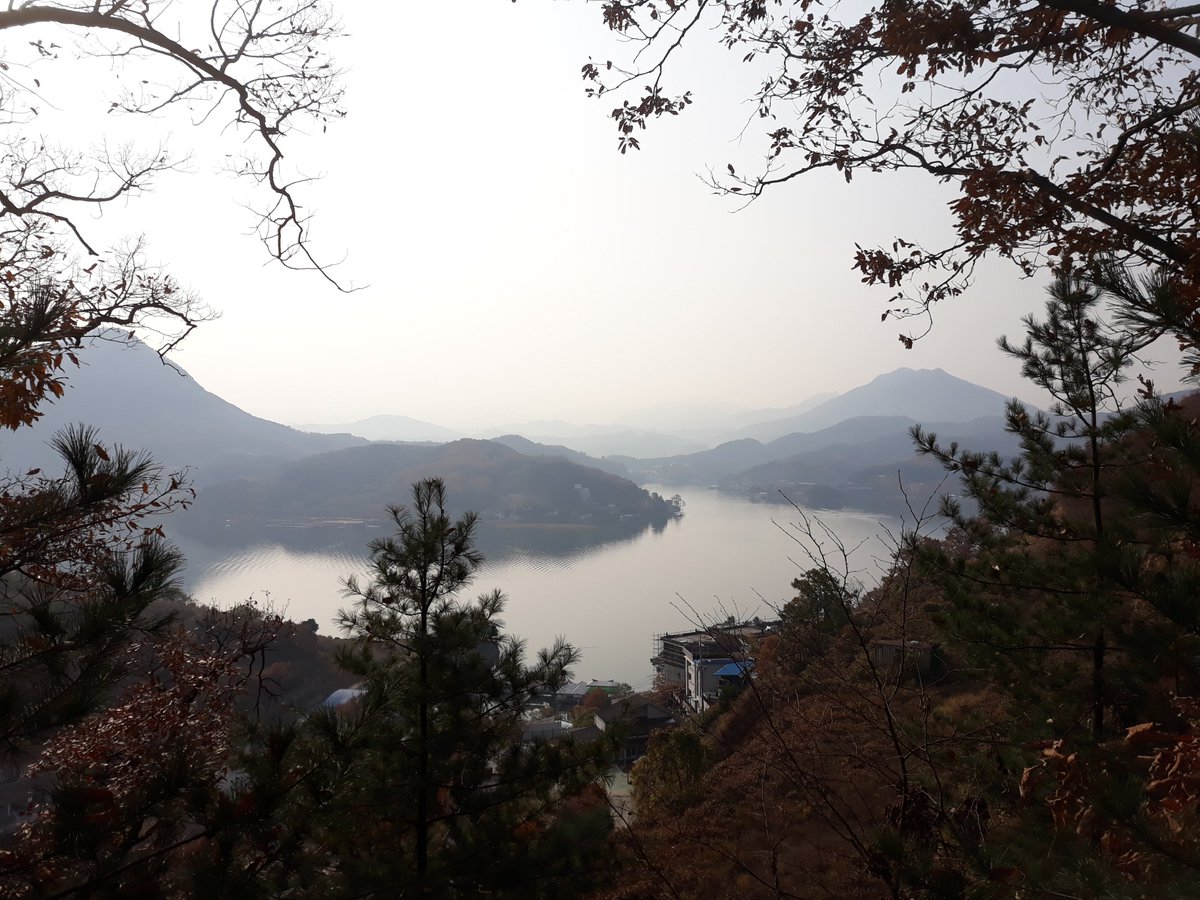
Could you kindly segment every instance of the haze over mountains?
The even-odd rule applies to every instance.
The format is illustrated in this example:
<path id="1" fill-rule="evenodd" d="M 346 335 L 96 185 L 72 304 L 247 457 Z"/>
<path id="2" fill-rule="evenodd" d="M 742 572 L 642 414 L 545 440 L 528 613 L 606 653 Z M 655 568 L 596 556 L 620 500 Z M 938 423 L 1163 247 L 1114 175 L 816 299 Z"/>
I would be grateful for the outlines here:
<path id="1" fill-rule="evenodd" d="M 350 434 L 372 441 L 439 442 L 453 441 L 465 435 L 442 426 L 401 415 L 377 415 L 356 422 L 338 425 L 305 424 L 296 426 L 299 430 L 323 434 Z"/>
<path id="2" fill-rule="evenodd" d="M 529 423 L 529 431 L 488 434 L 489 440 L 465 439 L 453 429 L 391 413 L 338 427 L 358 433 L 311 433 L 254 417 L 207 391 L 185 374 L 167 367 L 147 347 L 101 344 L 83 353 L 89 372 L 62 400 L 46 407 L 46 417 L 34 428 L 0 438 L 0 453 L 9 469 L 20 470 L 50 463 L 45 443 L 56 428 L 75 421 L 98 425 L 104 440 L 147 449 L 168 467 L 189 465 L 202 496 L 196 507 L 215 517 L 241 515 L 324 518 L 379 516 L 387 503 L 403 501 L 408 482 L 433 474 L 456 480 L 455 493 L 466 504 L 494 516 L 553 522 L 666 517 L 671 512 L 631 483 L 720 488 L 770 500 L 782 492 L 804 504 L 894 512 L 903 499 L 900 482 L 915 491 L 933 488 L 941 478 L 940 466 L 914 457 L 908 430 L 919 421 L 948 441 L 1012 455 L 1018 448 L 1001 426 L 1005 396 L 937 370 L 899 369 L 835 396 L 816 397 L 786 409 L 716 410 L 707 426 L 696 427 L 703 408 L 642 410 L 637 422 L 688 425 L 683 434 L 624 426 L 575 426 L 562 422 Z"/>
<path id="3" fill-rule="evenodd" d="M 901 368 L 798 413 L 741 428 L 732 440 L 698 453 L 639 460 L 622 460 L 636 479 L 675 486 L 710 485 L 766 500 L 781 500 L 784 495 L 805 505 L 899 513 L 906 511 L 908 497 L 925 497 L 945 490 L 940 464 L 914 456 L 909 430 L 917 423 L 938 434 L 943 441 L 958 441 L 964 446 L 1016 454 L 1017 442 L 1004 431 L 1002 414 L 1007 398 L 994 391 L 957 378 L 940 369 L 920 370 Z"/>
<path id="4" fill-rule="evenodd" d="M 754 424 L 738 431 L 734 438 L 751 438 L 765 442 L 799 432 L 816 432 L 853 418 L 895 415 L 902 415 L 919 422 L 960 422 L 1001 413 L 1008 397 L 951 375 L 940 369 L 921 369 L 901 368 L 877 377 L 870 382 L 841 394 L 800 413 Z"/>
<path id="5" fill-rule="evenodd" d="M 253 416 L 204 389 L 182 370 L 164 365 L 155 352 L 141 343 L 128 344 L 99 341 L 79 354 L 85 370 L 76 374 L 68 370 L 68 389 L 63 399 L 42 405 L 43 417 L 31 428 L 0 434 L 0 459 L 6 469 L 21 471 L 53 461 L 45 445 L 57 430 L 74 422 L 99 426 L 102 440 L 148 451 L 167 468 L 190 467 L 193 481 L 198 485 L 269 468 L 278 462 L 368 442 L 350 434 L 322 435 L 308 433 Z"/>
<path id="6" fill-rule="evenodd" d="M 559 420 L 506 423 L 483 429 L 455 430 L 401 415 L 380 415 L 346 424 L 321 424 L 296 426 L 302 429 L 325 434 L 346 433 L 375 441 L 444 442 L 466 437 L 490 439 L 505 435 L 519 435 L 536 443 L 571 447 L 574 451 L 594 456 L 624 455 L 651 456 L 691 452 L 706 448 L 707 438 L 630 427 L 625 425 L 577 425 Z"/>
<path id="7" fill-rule="evenodd" d="M 490 438 L 500 435 L 517 435 L 539 444 L 563 447 L 592 456 L 655 460 L 707 451 L 726 442 L 748 438 L 765 444 L 790 435 L 815 433 L 851 419 L 902 415 L 912 422 L 964 422 L 1001 413 L 1006 396 L 955 377 L 941 370 L 901 368 L 840 394 L 823 393 L 787 408 L 729 409 L 696 403 L 659 405 L 631 411 L 621 424 L 580 425 L 558 420 L 507 423 L 483 430 L 454 430 L 401 415 L 381 415 L 348 424 L 300 426 L 321 433 L 347 433 L 372 440 L 447 442 L 465 436 Z M 794 450 L 814 449 L 810 441 L 799 440 Z M 758 461 L 777 458 L 778 453 L 768 453 Z"/>
<path id="8" fill-rule="evenodd" d="M 729 439 L 742 429 L 799 416 L 838 395 L 823 392 L 787 408 L 736 409 L 698 403 L 664 404 L 634 410 L 624 416 L 621 424 L 576 424 L 560 420 L 539 420 L 523 422 L 508 422 L 485 428 L 454 430 L 401 415 L 381 415 L 346 424 L 297 425 L 299 429 L 327 434 L 347 433 L 372 440 L 410 441 L 447 441 L 462 437 L 492 438 L 497 435 L 515 434 L 541 444 L 565 446 L 593 456 L 618 456 L 650 457 L 695 452 Z"/>

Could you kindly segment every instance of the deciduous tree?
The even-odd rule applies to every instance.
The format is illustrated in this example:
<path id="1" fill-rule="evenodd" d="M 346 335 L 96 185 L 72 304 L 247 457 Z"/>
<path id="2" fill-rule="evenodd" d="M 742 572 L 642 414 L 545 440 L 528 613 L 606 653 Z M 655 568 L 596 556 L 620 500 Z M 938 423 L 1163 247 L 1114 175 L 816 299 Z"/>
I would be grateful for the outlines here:
<path id="1" fill-rule="evenodd" d="M 64 391 L 62 370 L 83 337 L 114 329 L 157 337 L 159 351 L 166 352 L 212 312 L 149 261 L 144 239 L 135 236 L 105 248 L 89 231 L 88 218 L 108 204 L 123 203 L 151 187 L 155 178 L 174 166 L 176 158 L 165 146 L 112 145 L 93 134 L 68 147 L 34 135 L 41 109 L 78 76 L 70 58 L 108 59 L 116 75 L 109 113 L 154 116 L 172 107 L 187 108 L 199 122 L 227 125 L 233 172 L 262 185 L 258 233 L 271 255 L 287 266 L 321 268 L 308 245 L 308 220 L 296 198 L 301 179 L 284 165 L 287 136 L 297 124 L 338 118 L 341 92 L 327 49 L 338 23 L 319 0 L 298 0 L 269 5 L 248 0 L 211 0 L 206 13 L 154 0 L 133 4 L 32 0 L 0 10 L 0 37 L 5 38 L 5 88 L 0 97 L 0 313 L 0 361 L 10 375 L 0 387 L 0 426 L 14 428 L 36 419 L 38 401 Z M 124 88 L 118 74 L 128 70 L 135 88 Z"/>
<path id="2" fill-rule="evenodd" d="M 6 84 L 0 99 L 0 361 L 0 427 L 16 429 L 37 420 L 39 405 L 64 394 L 64 368 L 78 362 L 77 349 L 86 338 L 118 339 L 136 332 L 161 335 L 160 351 L 171 348 L 208 314 L 204 306 L 147 262 L 140 237 L 106 251 L 86 234 L 85 217 L 106 204 L 125 201 L 142 191 L 173 162 L 162 148 L 73 148 L 30 137 L 44 93 L 52 93 L 68 56 L 101 57 L 145 75 L 135 93 L 120 90 L 110 111 L 149 114 L 184 105 L 207 119 L 222 119 L 243 138 L 238 173 L 262 183 L 267 201 L 260 235 L 284 265 L 315 264 L 283 154 L 287 132 L 299 121 L 336 117 L 340 90 L 324 48 L 337 26 L 322 4 L 309 0 L 272 6 L 241 0 L 212 0 L 208 16 L 190 17 L 161 2 L 99 4 L 33 0 L 0 11 L 0 34 L 10 39 L 5 57 Z M 179 555 L 155 543 L 163 534 L 142 520 L 188 500 L 182 473 L 163 474 L 147 456 L 108 445 L 91 429 L 77 429 L 56 437 L 54 445 L 68 472 L 63 478 L 35 471 L 0 475 L 0 575 L 12 603 L 4 643 L 5 740 L 66 721 L 91 707 L 75 703 L 82 691 L 91 698 L 115 677 L 121 633 L 132 636 L 151 597 L 170 588 Z M 42 689 L 61 694 L 50 706 L 32 698 Z M 30 666 L 41 667 L 55 685 L 27 676 Z"/>
<path id="3" fill-rule="evenodd" d="M 0 634 L 0 747 L 7 761 L 23 764 L 39 746 L 47 749 L 40 770 L 52 789 L 17 845 L 0 855 L 0 893 L 121 892 L 174 861 L 172 841 L 194 842 L 211 834 L 225 812 L 219 808 L 234 696 L 252 670 L 246 664 L 270 637 L 273 627 L 229 632 L 215 647 L 207 643 L 220 629 L 198 634 L 174 633 L 152 603 L 173 593 L 181 559 L 150 517 L 190 501 L 183 473 L 164 473 L 148 456 L 111 444 L 83 426 L 58 435 L 52 443 L 66 472 L 0 473 L 0 583 L 4 604 Z M 236 173 L 261 185 L 260 235 L 272 256 L 288 267 L 320 266 L 308 248 L 308 224 L 294 193 L 299 180 L 284 165 L 287 134 L 299 122 L 337 117 L 340 88 L 325 49 L 337 26 L 323 4 L 309 0 L 270 5 L 242 0 L 212 0 L 205 14 L 156 0 L 132 4 L 32 0 L 0 10 L 4 80 L 0 107 L 0 429 L 32 425 L 41 405 L 63 395 L 85 340 L 148 337 L 165 353 L 211 312 L 149 261 L 143 238 L 133 237 L 106 248 L 89 230 L 88 220 L 107 205 L 132 199 L 175 163 L 164 147 L 113 146 L 93 135 L 69 147 L 33 135 L 46 100 L 77 76 L 66 57 L 101 59 L 116 76 L 109 113 L 151 114 L 186 106 L 201 121 L 224 124 Z M 133 92 L 119 87 L 122 72 L 132 75 Z"/>
<path id="4" fill-rule="evenodd" d="M 612 112 L 622 151 L 638 147 L 639 133 L 653 118 L 682 113 L 694 100 L 684 85 L 670 88 L 673 64 L 685 45 L 714 35 L 730 52 L 764 73 L 753 100 L 757 108 L 764 163 L 747 174 L 728 166 L 711 180 L 719 190 L 750 198 L 811 172 L 829 168 L 850 179 L 858 172 L 916 170 L 958 191 L 949 207 L 957 235 L 948 245 L 925 247 L 916 237 L 899 237 L 888 247 L 858 246 L 853 260 L 864 281 L 897 289 L 886 316 L 921 309 L 964 290 L 978 261 L 989 253 L 1012 260 L 1027 274 L 1061 262 L 1083 269 L 1101 258 L 1154 267 L 1170 276 L 1185 310 L 1200 307 L 1200 240 L 1195 201 L 1200 192 L 1200 140 L 1195 112 L 1200 103 L 1195 7 L 1166 0 L 985 0 L 908 0 L 851 6 L 814 0 L 608 0 L 602 4 L 605 25 L 633 43 L 636 52 L 626 60 L 587 63 L 582 70 L 591 94 L 620 100 Z"/>
<path id="5" fill-rule="evenodd" d="M 847 611 L 856 605 L 857 597 L 847 591 L 847 587 L 823 567 L 807 570 L 801 577 L 793 579 L 791 587 L 799 593 L 779 610 L 780 633 L 787 662 L 795 668 L 801 668 L 807 655 L 825 649 L 830 641 L 849 621 Z"/>

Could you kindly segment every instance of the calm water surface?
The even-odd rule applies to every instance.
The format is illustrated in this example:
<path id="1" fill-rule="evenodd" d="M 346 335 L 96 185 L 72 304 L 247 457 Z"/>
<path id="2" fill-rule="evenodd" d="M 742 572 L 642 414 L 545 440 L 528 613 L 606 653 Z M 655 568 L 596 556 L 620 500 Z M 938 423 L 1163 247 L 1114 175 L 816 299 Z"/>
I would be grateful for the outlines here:
<path id="1" fill-rule="evenodd" d="M 472 587 L 475 594 L 500 587 L 509 599 L 504 619 L 509 631 L 525 638 L 533 651 L 563 635 L 584 652 L 575 672 L 578 677 L 622 680 L 640 688 L 648 687 L 653 673 L 649 663 L 655 634 L 692 627 L 693 616 L 722 619 L 728 614 L 768 617 L 791 596 L 790 581 L 811 565 L 793 537 L 801 517 L 791 508 L 750 502 L 700 488 L 685 492 L 685 516 L 663 528 L 587 547 L 587 536 L 491 533 L 483 523 L 481 541 L 488 555 Z M 300 541 L 265 530 L 255 542 L 222 547 L 220 541 L 175 535 L 189 561 L 185 585 L 199 602 L 233 603 L 250 598 L 285 609 L 290 619 L 316 619 L 323 633 L 336 634 L 332 621 L 344 601 L 339 590 L 345 576 L 366 572 L 366 542 L 383 530 L 356 529 L 346 533 Z M 886 533 L 898 531 L 898 522 L 870 514 L 823 512 L 813 514 L 853 549 L 852 564 L 862 581 L 874 584 L 887 551 Z M 669 496 L 675 490 L 648 486 Z"/>

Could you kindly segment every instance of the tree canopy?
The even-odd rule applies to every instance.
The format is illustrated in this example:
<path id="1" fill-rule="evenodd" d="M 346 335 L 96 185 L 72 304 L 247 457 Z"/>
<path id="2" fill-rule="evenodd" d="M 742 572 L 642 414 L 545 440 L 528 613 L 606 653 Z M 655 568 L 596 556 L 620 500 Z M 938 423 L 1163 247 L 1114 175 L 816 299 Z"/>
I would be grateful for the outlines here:
<path id="1" fill-rule="evenodd" d="M 283 626 L 277 617 L 241 610 L 189 630 L 175 626 L 158 602 L 175 596 L 182 559 L 152 517 L 192 501 L 184 472 L 166 472 L 145 454 L 111 443 L 93 429 L 78 425 L 50 442 L 61 467 L 0 473 L 0 754 L 5 764 L 24 768 L 35 755 L 46 795 L 0 850 L 0 891 L 8 896 L 122 893 L 188 893 L 172 880 L 179 849 L 204 842 L 230 823 L 227 777 L 239 739 L 234 701 L 245 688 L 262 686 L 263 654 Z M 0 34 L 6 38 L 0 108 L 0 429 L 27 428 L 68 386 L 65 369 L 78 363 L 87 339 L 125 340 L 137 333 L 166 353 L 212 312 L 148 259 L 144 240 L 136 235 L 104 247 L 92 232 L 95 213 L 135 197 L 178 160 L 161 146 L 115 145 L 78 133 L 76 146 L 34 136 L 42 109 L 53 102 L 66 56 L 106 60 L 115 90 L 108 113 L 154 115 L 174 106 L 223 128 L 235 174 L 262 185 L 259 236 L 283 266 L 321 268 L 308 249 L 308 222 L 296 198 L 297 180 L 283 165 L 287 133 L 301 121 L 336 117 L 341 88 L 325 50 L 337 27 L 323 4 L 309 0 L 270 5 L 240 0 L 213 0 L 206 15 L 170 2 L 29 2 L 0 9 Z"/>
<path id="2" fill-rule="evenodd" d="M 1194 200 L 1200 190 L 1200 133 L 1197 129 L 1199 39 L 1195 34 L 1195 7 L 1159 0 L 985 0 L 907 0 L 850 6 L 817 0 L 609 0 L 602 5 L 605 25 L 633 42 L 631 58 L 583 66 L 589 93 L 621 101 L 612 111 L 622 152 L 638 146 L 638 134 L 652 118 L 682 113 L 695 98 L 672 79 L 674 61 L 684 44 L 714 35 L 728 50 L 765 73 L 754 96 L 764 159 L 757 171 L 740 173 L 731 165 L 710 180 L 721 191 L 750 198 L 819 169 L 839 170 L 848 181 L 858 172 L 916 170 L 955 187 L 958 196 L 949 204 L 957 236 L 949 245 L 926 247 L 914 236 L 900 236 L 888 247 L 857 246 L 853 261 L 865 282 L 895 289 L 885 317 L 918 311 L 964 290 L 979 259 L 992 254 L 1012 260 L 1027 274 L 1058 263 L 1085 270 L 1102 259 L 1155 268 L 1171 277 L 1184 310 L 1200 306 L 1200 237 Z"/>
<path id="3" fill-rule="evenodd" d="M 500 630 L 504 598 L 498 590 L 468 602 L 460 596 L 483 557 L 473 548 L 477 518 L 470 512 L 455 520 L 446 511 L 446 485 L 438 478 L 414 483 L 411 505 L 391 508 L 397 534 L 371 542 L 371 582 L 347 581 L 347 594 L 357 603 L 341 614 L 342 626 L 361 643 L 361 652 L 346 655 L 345 664 L 369 686 L 363 703 L 364 744 L 352 770 L 348 795 L 331 804 L 322 852 L 346 863 L 324 863 L 334 876 L 330 890 L 355 895 L 356 885 L 367 891 L 384 884 L 422 896 L 462 896 L 477 892 L 518 896 L 558 896 L 592 868 L 587 851 L 564 833 L 578 829 L 600 841 L 611 827 L 606 804 L 595 795 L 611 754 L 606 742 L 523 741 L 524 716 L 538 694 L 560 689 L 579 653 L 561 639 L 526 664 L 524 642 Z M 368 838 L 337 819 L 346 807 L 389 826 Z M 357 846 L 354 852 L 337 847 L 337 834 Z"/>
<path id="4" fill-rule="evenodd" d="M 1196 817 L 1200 764 L 1196 672 L 1200 437 L 1196 425 L 1197 397 L 1165 401 L 1143 383 L 1138 404 L 1125 405 L 1120 388 L 1146 335 L 1128 327 L 1108 284 L 1062 273 L 1052 284 L 1043 317 L 1027 317 L 1025 339 L 1001 342 L 1047 399 L 1044 413 L 1011 401 L 1005 423 L 1022 448 L 1014 459 L 944 443 L 914 427 L 917 449 L 936 458 L 961 481 L 961 496 L 943 500 L 944 519 L 911 521 L 879 586 L 861 591 L 837 538 L 806 525 L 801 534 L 815 566 L 794 583 L 799 594 L 782 609 L 779 632 L 757 650 L 753 677 L 722 718 L 706 734 L 659 738 L 634 774 L 647 799 L 621 848 L 631 864 L 620 879 L 633 897 L 665 883 L 677 897 L 700 893 L 716 880 L 733 881 L 744 897 L 1009 897 L 1015 893 L 1078 897 L 1192 896 L 1200 883 Z"/>
<path id="5" fill-rule="evenodd" d="M 284 166 L 288 134 L 303 122 L 324 124 L 341 115 L 338 71 L 328 56 L 328 44 L 337 34 L 337 21 L 319 0 L 296 0 L 270 5 L 248 0 L 211 0 L 207 14 L 158 0 L 133 4 L 34 0 L 0 10 L 0 37 L 5 38 L 4 87 L 0 99 L 0 278 L 1 282 L 0 362 L 11 375 L 0 387 L 0 426 L 14 428 L 37 419 L 37 403 L 64 391 L 63 366 L 75 361 L 70 351 L 87 335 L 139 333 L 166 352 L 213 312 L 149 259 L 144 238 L 135 234 L 103 247 L 88 220 L 99 210 L 135 197 L 187 155 L 160 145 L 113 144 L 81 134 L 74 146 L 35 136 L 40 114 L 58 91 L 70 91 L 55 72 L 69 68 L 68 57 L 110 60 L 114 85 L 108 113 L 154 116 L 174 107 L 188 110 L 196 122 L 224 128 L 230 169 L 238 176 L 261 185 L 257 232 L 271 256 L 286 266 L 325 270 L 309 248 L 309 223 L 296 194 L 303 179 Z"/>

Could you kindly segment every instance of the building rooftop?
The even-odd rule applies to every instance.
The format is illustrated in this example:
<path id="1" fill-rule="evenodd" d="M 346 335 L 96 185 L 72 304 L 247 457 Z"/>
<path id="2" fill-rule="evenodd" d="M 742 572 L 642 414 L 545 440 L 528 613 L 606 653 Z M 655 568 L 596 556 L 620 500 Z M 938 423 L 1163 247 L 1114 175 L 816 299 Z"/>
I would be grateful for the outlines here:
<path id="1" fill-rule="evenodd" d="M 739 677 L 748 673 L 753 667 L 753 661 L 734 661 L 725 665 L 712 674 L 717 677 Z"/>

